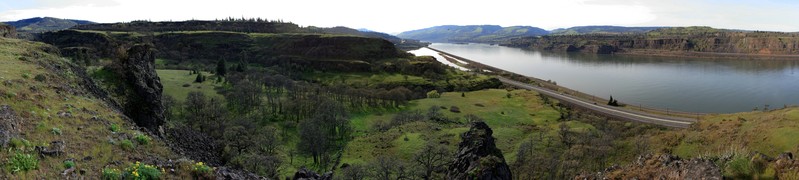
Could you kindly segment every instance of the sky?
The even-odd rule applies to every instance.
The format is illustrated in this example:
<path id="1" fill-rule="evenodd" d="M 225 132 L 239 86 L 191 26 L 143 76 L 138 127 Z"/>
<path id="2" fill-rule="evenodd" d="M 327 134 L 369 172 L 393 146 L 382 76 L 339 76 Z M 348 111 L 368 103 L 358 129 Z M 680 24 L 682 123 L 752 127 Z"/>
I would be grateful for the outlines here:
<path id="1" fill-rule="evenodd" d="M 488 24 L 506 26 L 534 26 L 549 30 L 576 26 L 597 25 L 640 26 L 709 26 L 719 28 L 733 29 L 799 32 L 799 1 L 793 0 L 527 0 L 523 1 L 515 0 L 412 0 L 390 1 L 368 0 L 0 0 L 0 21 L 12 21 L 34 17 L 51 17 L 86 20 L 103 23 L 122 22 L 137 20 L 165 21 L 222 19 L 228 17 L 259 17 L 269 19 L 279 19 L 296 23 L 302 26 L 315 26 L 322 27 L 345 26 L 353 28 L 364 28 L 380 32 L 395 33 L 441 25 L 481 25 Z"/>

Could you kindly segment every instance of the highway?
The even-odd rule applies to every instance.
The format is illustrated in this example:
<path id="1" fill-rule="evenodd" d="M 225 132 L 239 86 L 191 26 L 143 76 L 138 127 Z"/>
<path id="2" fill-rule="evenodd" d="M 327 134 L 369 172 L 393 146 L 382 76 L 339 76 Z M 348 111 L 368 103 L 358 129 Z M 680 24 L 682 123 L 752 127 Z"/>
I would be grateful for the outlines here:
<path id="1" fill-rule="evenodd" d="M 579 107 L 611 116 L 624 120 L 646 123 L 678 128 L 687 128 L 697 120 L 687 118 L 663 116 L 643 112 L 639 112 L 617 107 L 610 106 L 602 104 L 598 104 L 577 98 L 540 87 L 497 76 L 496 78 L 506 84 L 512 85 L 518 88 L 533 90 L 542 94 Z"/>
<path id="2" fill-rule="evenodd" d="M 660 115 L 628 109 L 595 103 L 589 100 L 579 98 L 566 94 L 561 93 L 541 87 L 513 80 L 499 76 L 494 76 L 502 82 L 522 89 L 527 89 L 536 91 L 542 94 L 579 107 L 616 118 L 620 120 L 624 120 L 664 126 L 678 128 L 688 128 L 692 124 L 696 122 L 696 119 Z M 449 56 L 450 57 L 473 65 L 477 65 L 481 68 L 497 72 L 507 71 L 467 59 L 436 49 L 427 47 L 430 49 Z"/>

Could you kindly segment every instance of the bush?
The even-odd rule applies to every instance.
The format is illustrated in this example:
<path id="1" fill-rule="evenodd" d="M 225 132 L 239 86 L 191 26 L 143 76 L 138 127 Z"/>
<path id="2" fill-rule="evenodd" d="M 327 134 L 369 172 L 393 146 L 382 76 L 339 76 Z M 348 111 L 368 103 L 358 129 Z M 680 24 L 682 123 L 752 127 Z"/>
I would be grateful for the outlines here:
<path id="1" fill-rule="evenodd" d="M 752 176 L 753 170 L 750 160 L 746 156 L 742 155 L 736 155 L 728 162 L 727 162 L 725 170 L 730 175 L 740 178 L 749 179 L 747 178 Z"/>
<path id="2" fill-rule="evenodd" d="M 111 124 L 109 128 L 111 131 L 117 133 L 115 132 L 119 132 L 120 128 L 117 124 L 113 123 L 115 124 Z"/>
<path id="3" fill-rule="evenodd" d="M 139 180 L 153 180 L 160 179 L 160 178 L 162 171 L 161 171 L 156 167 L 152 165 L 142 164 L 140 162 L 136 162 L 136 163 L 127 168 L 125 168 L 123 175 L 122 173 L 122 178 L 124 179 Z"/>
<path id="4" fill-rule="evenodd" d="M 213 173 L 213 169 L 202 162 L 198 162 L 192 165 L 192 174 L 193 174 L 195 178 L 202 179 L 212 179 Z"/>
<path id="5" fill-rule="evenodd" d="M 124 140 L 120 141 L 120 142 L 119 146 L 124 150 L 132 150 L 136 147 L 135 146 L 132 142 L 132 141 L 125 139 L 127 140 Z"/>
<path id="6" fill-rule="evenodd" d="M 62 132 L 59 128 L 55 128 L 55 127 L 51 129 L 51 132 L 55 135 L 61 135 L 62 133 Z"/>
<path id="7" fill-rule="evenodd" d="M 39 74 L 35 76 L 34 79 L 39 82 L 43 82 L 46 81 L 46 76 L 42 75 L 43 74 Z"/>
<path id="8" fill-rule="evenodd" d="M 13 156 L 9 158 L 8 163 L 9 168 L 12 173 L 21 172 L 25 172 L 30 170 L 34 170 L 38 169 L 38 159 L 34 156 L 30 154 L 25 154 L 17 152 L 14 156 Z"/>
<path id="9" fill-rule="evenodd" d="M 440 94 L 437 90 L 433 90 L 427 93 L 427 98 L 440 98 L 441 95 Z"/>
<path id="10" fill-rule="evenodd" d="M 138 134 L 134 137 L 137 142 L 142 145 L 148 145 L 151 140 L 151 138 L 146 135 L 142 134 Z"/>
<path id="11" fill-rule="evenodd" d="M 74 167 L 75 167 L 75 162 L 71 160 L 66 160 L 68 161 L 64 161 L 63 164 L 64 168 L 67 169 Z"/>
<path id="12" fill-rule="evenodd" d="M 102 171 L 101 179 L 106 180 L 121 180 L 121 173 L 119 170 L 110 168 L 104 168 Z"/>
<path id="13" fill-rule="evenodd" d="M 461 111 L 460 112 L 459 107 L 455 106 L 451 106 L 450 109 L 451 112 L 456 113 L 460 113 Z"/>

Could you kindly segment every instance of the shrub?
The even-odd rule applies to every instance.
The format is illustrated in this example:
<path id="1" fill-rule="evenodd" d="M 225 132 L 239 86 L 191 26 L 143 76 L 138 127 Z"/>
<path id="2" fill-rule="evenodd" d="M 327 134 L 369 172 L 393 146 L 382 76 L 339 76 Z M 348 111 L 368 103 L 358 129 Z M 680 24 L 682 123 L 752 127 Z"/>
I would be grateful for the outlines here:
<path id="1" fill-rule="evenodd" d="M 115 124 L 111 124 L 109 129 L 113 132 L 119 132 L 120 128 L 117 124 L 113 123 Z"/>
<path id="2" fill-rule="evenodd" d="M 752 166 L 750 161 L 746 156 L 742 155 L 736 155 L 728 162 L 727 162 L 725 170 L 730 175 L 740 178 L 749 179 L 747 178 L 752 176 L 753 171 Z"/>
<path id="3" fill-rule="evenodd" d="M 34 156 L 30 154 L 25 154 L 17 152 L 14 156 L 13 156 L 9 158 L 8 163 L 9 168 L 12 173 L 21 172 L 25 172 L 30 170 L 34 170 L 38 169 L 38 159 Z"/>
<path id="4" fill-rule="evenodd" d="M 451 112 L 455 113 L 459 113 L 461 112 L 459 108 L 460 107 L 455 106 L 451 106 L 450 109 Z"/>
<path id="5" fill-rule="evenodd" d="M 136 147 L 135 146 L 132 142 L 132 141 L 125 139 L 127 140 L 124 140 L 120 141 L 120 142 L 119 146 L 124 150 L 132 150 Z"/>
<path id="6" fill-rule="evenodd" d="M 151 138 L 146 135 L 142 134 L 138 134 L 134 137 L 137 142 L 142 145 L 148 145 L 151 140 Z"/>
<path id="7" fill-rule="evenodd" d="M 57 128 L 55 127 L 51 129 L 51 132 L 55 135 L 60 135 L 62 134 L 62 130 L 61 132 L 60 128 Z"/>
<path id="8" fill-rule="evenodd" d="M 106 180 L 121 180 L 121 173 L 119 170 L 111 168 L 104 168 L 102 171 L 101 179 Z"/>
<path id="9" fill-rule="evenodd" d="M 201 179 L 212 179 L 213 171 L 213 169 L 202 162 L 198 162 L 192 165 L 192 173 L 194 176 L 195 177 Z"/>
<path id="10" fill-rule="evenodd" d="M 440 94 L 437 90 L 433 90 L 427 93 L 427 98 L 440 98 L 441 95 Z"/>
<path id="11" fill-rule="evenodd" d="M 156 167 L 152 165 L 143 164 L 139 162 L 136 162 L 136 163 L 127 168 L 125 168 L 124 172 L 122 175 L 123 179 L 140 180 L 151 180 L 160 179 L 160 178 L 162 171 L 161 171 Z"/>
<path id="12" fill-rule="evenodd" d="M 43 74 L 39 74 L 35 76 L 34 79 L 39 82 L 43 82 L 46 81 L 46 76 L 42 75 Z"/>
<path id="13" fill-rule="evenodd" d="M 66 160 L 68 161 L 64 161 L 63 164 L 64 168 L 67 169 L 74 167 L 75 167 L 75 162 L 71 160 Z"/>

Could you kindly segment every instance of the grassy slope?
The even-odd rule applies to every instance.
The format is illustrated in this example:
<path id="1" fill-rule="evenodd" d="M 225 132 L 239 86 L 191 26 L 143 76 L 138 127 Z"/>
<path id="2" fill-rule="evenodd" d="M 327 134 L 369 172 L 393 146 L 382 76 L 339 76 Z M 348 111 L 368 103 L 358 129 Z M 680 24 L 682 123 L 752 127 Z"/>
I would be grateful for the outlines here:
<path id="1" fill-rule="evenodd" d="M 731 114 L 704 116 L 701 121 L 693 127 L 689 129 L 658 134 L 651 139 L 659 149 L 672 151 L 677 155 L 685 157 L 695 157 L 703 155 L 716 155 L 742 148 L 749 151 L 757 151 L 773 157 L 783 152 L 797 152 L 799 145 L 799 123 L 799 108 L 789 108 L 763 112 L 747 112 Z"/>
<path id="2" fill-rule="evenodd" d="M 201 83 L 195 83 L 196 74 L 188 74 L 191 72 L 187 70 L 156 70 L 164 87 L 164 94 L 171 96 L 177 100 L 183 102 L 186 98 L 189 92 L 197 91 L 202 92 L 209 97 L 220 99 L 225 98 L 221 95 L 214 89 L 221 86 L 221 84 L 215 83 L 216 78 L 209 73 L 205 72 L 201 72 L 207 77 L 207 80 Z M 189 84 L 189 87 L 184 87 L 185 84 Z"/>
<path id="3" fill-rule="evenodd" d="M 135 126 L 123 118 L 122 114 L 105 105 L 102 101 L 83 94 L 82 90 L 75 86 L 78 76 L 66 69 L 62 69 L 64 73 L 57 73 L 42 67 L 38 63 L 59 65 L 65 68 L 66 60 L 57 56 L 38 50 L 48 45 L 19 40 L 0 38 L 0 81 L 7 82 L 0 86 L 0 104 L 8 104 L 23 118 L 20 138 L 30 141 L 33 146 L 48 145 L 50 141 L 63 140 L 66 145 L 65 154 L 59 157 L 49 157 L 39 158 L 38 170 L 12 174 L 8 171 L 6 163 L 0 172 L 11 179 L 49 179 L 64 178 L 59 174 L 64 170 L 62 162 L 66 159 L 76 159 L 76 168 L 87 170 L 86 177 L 99 177 L 101 169 L 106 166 L 121 169 L 128 163 L 133 163 L 137 159 L 146 160 L 156 158 L 166 158 L 175 159 L 175 155 L 161 142 L 156 140 L 148 145 L 141 145 L 130 151 L 123 150 L 117 145 L 110 143 L 111 139 L 119 142 L 124 134 L 135 134 L 140 132 L 131 129 Z M 0 159 L 4 161 L 16 151 L 4 146 L 7 151 L 0 152 Z M 113 133 L 109 130 L 110 124 L 119 124 L 121 131 L 117 133 Z M 34 153 L 31 147 L 20 147 L 24 153 Z M 46 76 L 46 80 L 40 82 L 33 78 L 38 75 Z M 76 90 L 77 94 L 69 93 L 61 88 L 70 88 Z M 58 115 L 60 111 L 71 113 L 71 117 Z M 52 128 L 59 128 L 62 133 L 58 135 L 52 132 Z M 82 160 L 86 157 L 91 157 L 91 160 Z M 122 165 L 113 165 L 119 161 Z"/>
<path id="4" fill-rule="evenodd" d="M 498 148 L 502 150 L 508 163 L 514 161 L 516 150 L 520 143 L 534 135 L 535 129 L 541 129 L 545 131 L 547 136 L 556 136 L 555 131 L 561 122 L 557 121 L 559 113 L 550 107 L 543 105 L 535 92 L 521 90 L 511 91 L 512 98 L 506 98 L 507 90 L 492 89 L 480 91 L 468 92 L 462 98 L 460 93 L 444 93 L 441 98 L 415 100 L 402 110 L 420 110 L 425 113 L 430 106 L 443 106 L 447 107 L 456 106 L 460 108 L 461 113 L 455 113 L 442 109 L 443 114 L 451 118 L 459 118 L 466 114 L 474 114 L 483 118 L 493 130 L 497 143 Z M 382 154 L 396 154 L 405 159 L 412 159 L 412 155 L 427 141 L 441 142 L 448 143 L 453 150 L 461 140 L 459 135 L 468 130 L 468 126 L 455 124 L 443 125 L 427 122 L 416 122 L 403 125 L 384 132 L 376 132 L 368 129 L 374 121 L 389 121 L 396 112 L 382 114 L 359 115 L 352 118 L 352 123 L 356 130 L 365 135 L 356 137 L 345 148 L 342 162 L 351 164 L 367 162 Z M 593 129 L 591 125 L 574 121 L 566 123 L 575 130 L 580 129 Z M 476 106 L 481 103 L 484 107 Z"/>

